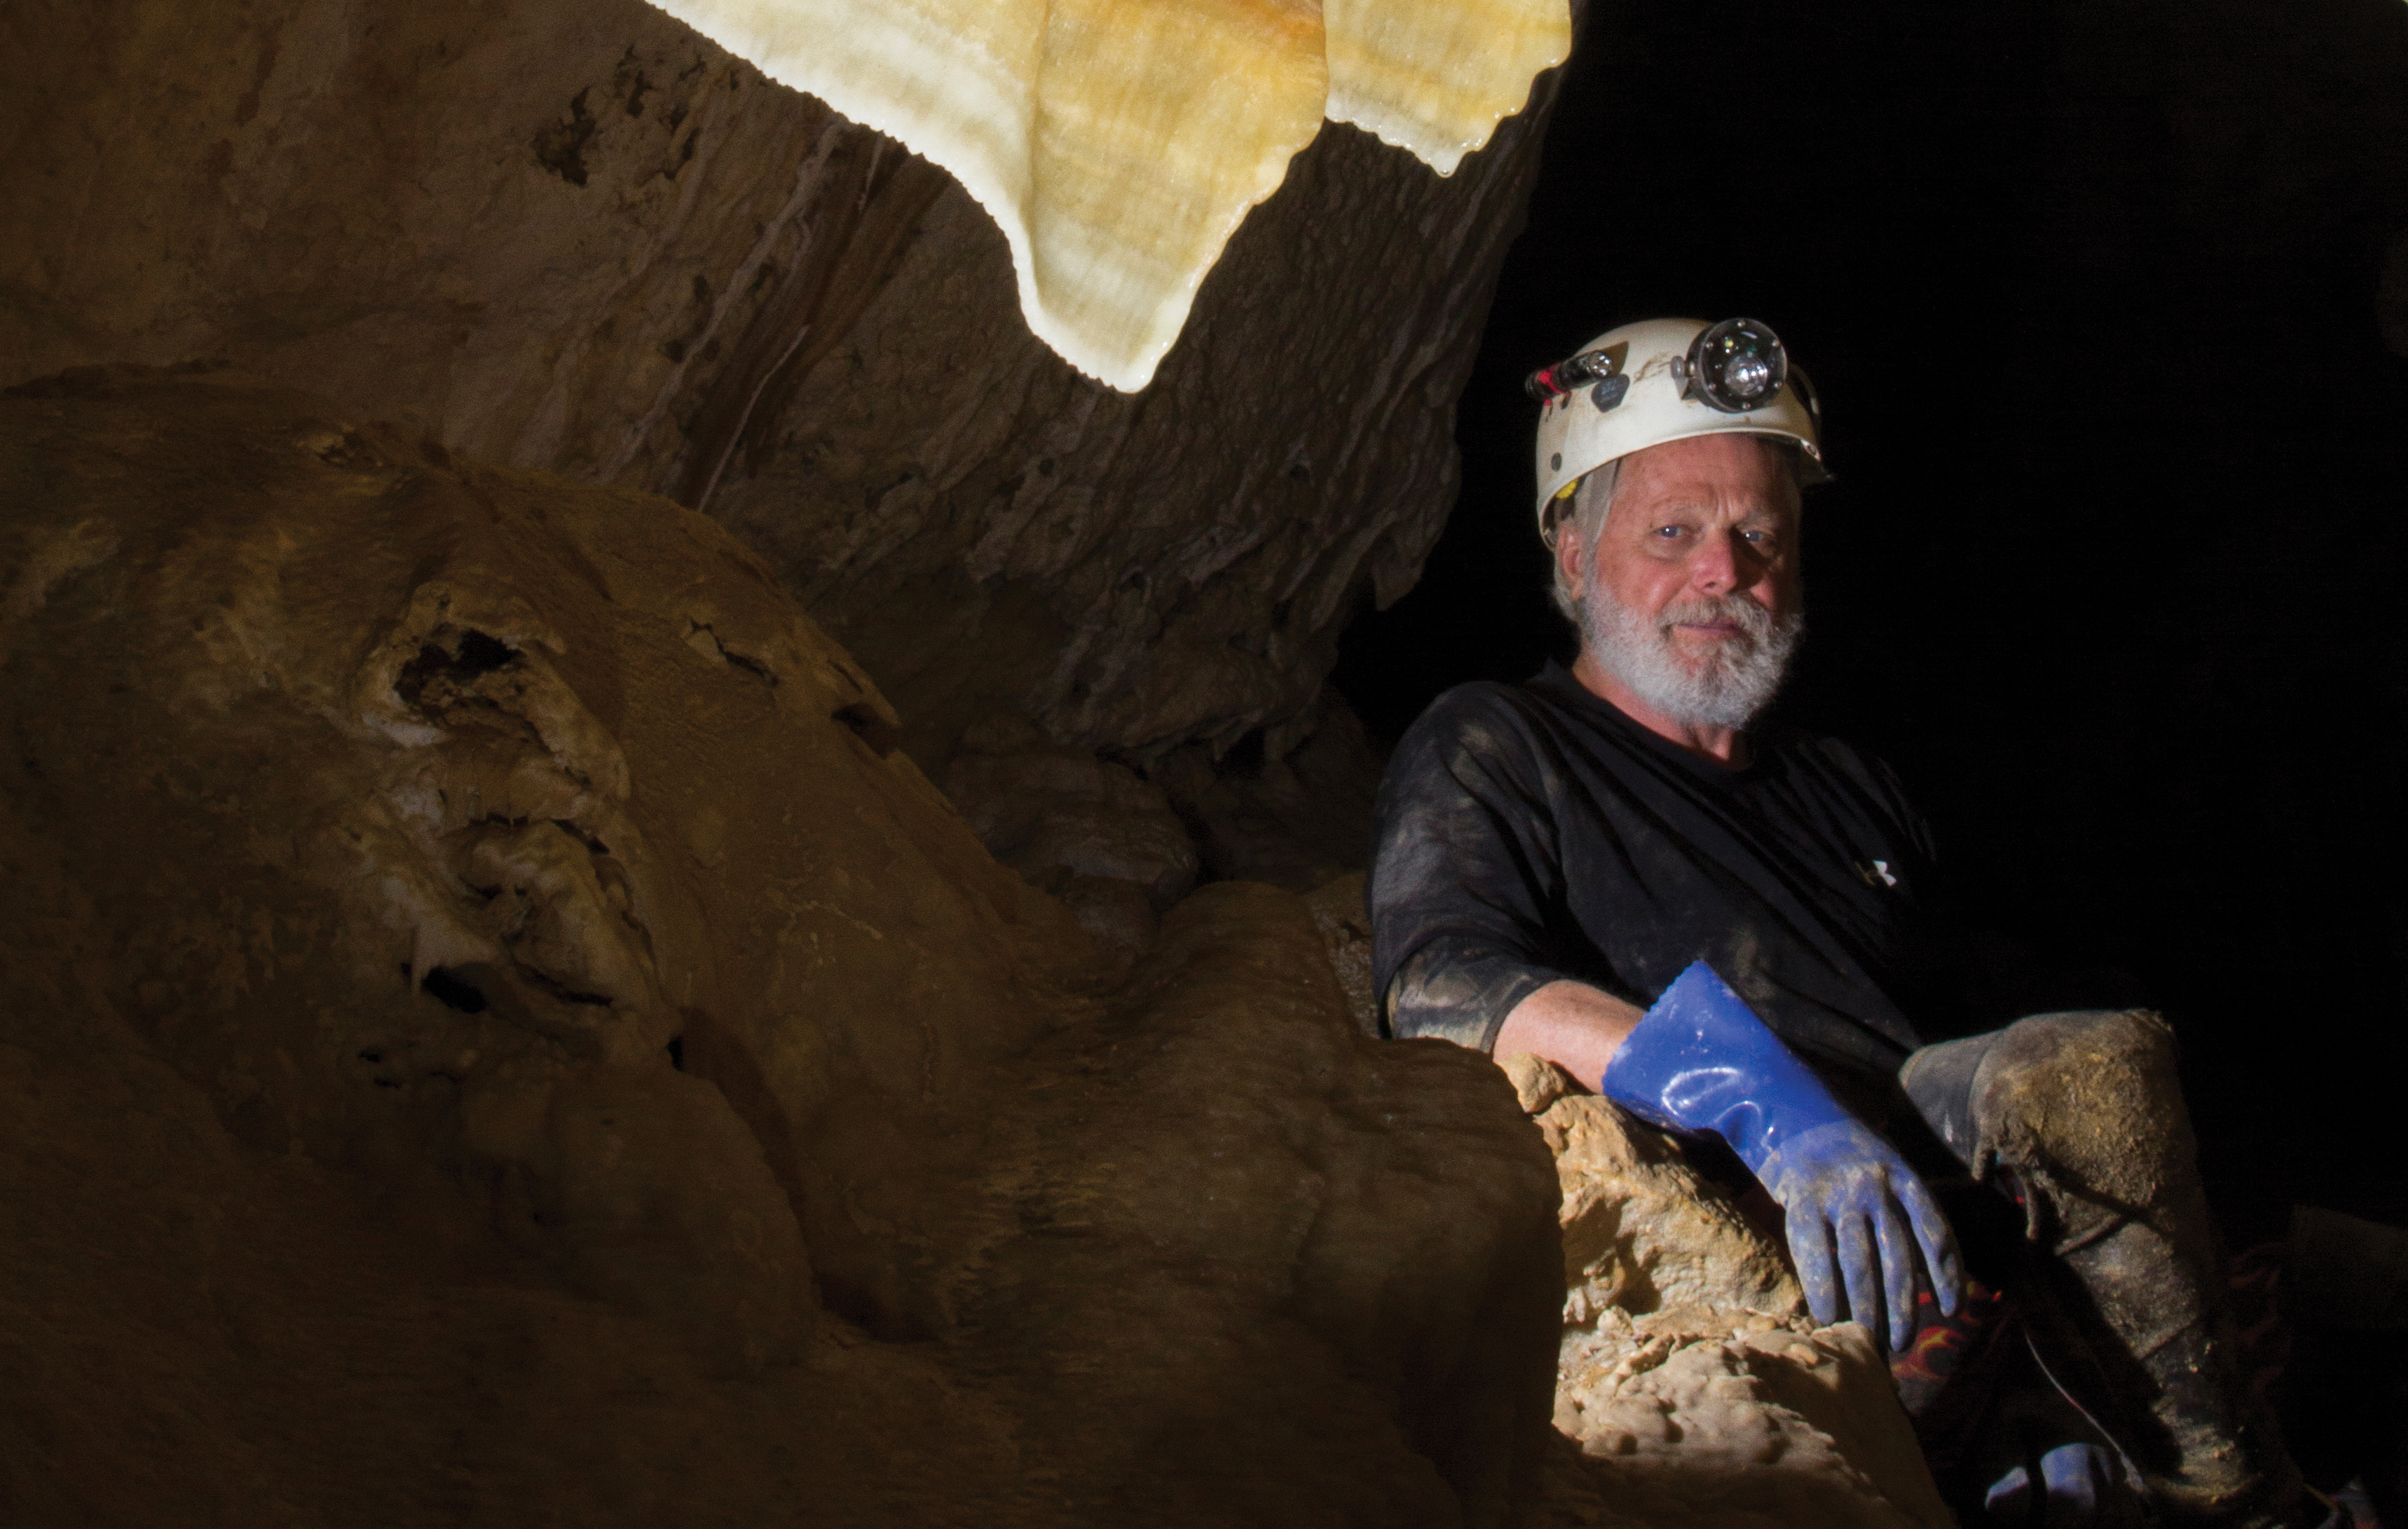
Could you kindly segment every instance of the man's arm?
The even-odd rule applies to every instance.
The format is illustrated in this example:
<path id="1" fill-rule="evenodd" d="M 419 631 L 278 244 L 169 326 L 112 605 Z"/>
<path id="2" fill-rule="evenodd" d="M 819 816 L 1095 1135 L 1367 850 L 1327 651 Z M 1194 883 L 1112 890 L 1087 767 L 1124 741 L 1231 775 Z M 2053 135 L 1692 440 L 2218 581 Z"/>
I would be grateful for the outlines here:
<path id="1" fill-rule="evenodd" d="M 1492 1055 L 1500 1064 L 1516 1055 L 1534 1054 L 1556 1065 L 1591 1091 L 1600 1090 L 1603 1072 L 1624 1040 L 1644 1017 L 1639 1007 L 1586 984 L 1566 979 L 1549 983 L 1523 998 L 1509 1013 L 1495 1040 Z"/>
<path id="2" fill-rule="evenodd" d="M 1375 839 L 1367 893 L 1384 1033 L 1400 1037 L 1435 1036 L 1493 1054 L 1505 1018 L 1540 990 L 1575 977 L 1561 965 L 1559 934 L 1548 926 L 1561 886 L 1548 776 L 1535 753 L 1526 726 L 1501 687 L 1466 687 L 1440 698 L 1406 734 L 1385 771 L 1375 809 Z"/>

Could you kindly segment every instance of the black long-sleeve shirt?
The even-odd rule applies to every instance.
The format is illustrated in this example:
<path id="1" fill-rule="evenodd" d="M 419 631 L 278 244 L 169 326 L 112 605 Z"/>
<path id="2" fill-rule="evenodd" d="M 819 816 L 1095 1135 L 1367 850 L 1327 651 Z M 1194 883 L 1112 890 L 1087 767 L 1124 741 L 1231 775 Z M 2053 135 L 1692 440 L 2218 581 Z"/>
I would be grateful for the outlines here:
<path id="1" fill-rule="evenodd" d="M 1438 1036 L 1485 1050 L 1519 1000 L 1559 978 L 1589 983 L 1644 1008 L 1691 961 L 1704 957 L 1804 1059 L 1881 1084 L 1921 1041 L 1956 1029 L 1942 921 L 1929 893 L 1934 859 L 1928 830 L 1886 766 L 1842 743 L 1772 724 L 1750 733 L 1751 764 L 1734 772 L 1695 757 L 1642 727 L 1554 664 L 1522 686 L 1475 682 L 1445 693 L 1406 734 L 1382 782 L 1369 896 L 1383 1024 L 1395 1036 Z"/>

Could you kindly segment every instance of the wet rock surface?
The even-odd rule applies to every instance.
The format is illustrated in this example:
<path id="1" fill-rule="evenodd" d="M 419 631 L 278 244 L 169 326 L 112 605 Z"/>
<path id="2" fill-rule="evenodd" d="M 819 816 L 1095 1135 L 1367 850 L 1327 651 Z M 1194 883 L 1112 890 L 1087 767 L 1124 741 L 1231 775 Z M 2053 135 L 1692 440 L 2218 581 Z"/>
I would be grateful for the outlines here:
<path id="1" fill-rule="evenodd" d="M 16 998 L 0 1026 L 0 1343 L 20 1383 L 0 1405 L 0 1517 L 27 1523 L 259 1522 L 952 1523 L 1496 1522 L 1527 1491 L 1545 1426 L 1559 1274 L 1546 1156 L 1493 1067 L 1444 1046 L 1382 1047 L 1354 1031 L 1306 905 L 1272 888 L 1212 887 L 1180 905 L 1127 987 L 1108 989 L 1076 921 L 995 860 L 895 742 L 895 713 L 753 558 L 710 522 L 653 498 L 482 465 L 307 395 L 213 378 L 118 372 L 64 377 L 0 401 L 0 968 Z"/>

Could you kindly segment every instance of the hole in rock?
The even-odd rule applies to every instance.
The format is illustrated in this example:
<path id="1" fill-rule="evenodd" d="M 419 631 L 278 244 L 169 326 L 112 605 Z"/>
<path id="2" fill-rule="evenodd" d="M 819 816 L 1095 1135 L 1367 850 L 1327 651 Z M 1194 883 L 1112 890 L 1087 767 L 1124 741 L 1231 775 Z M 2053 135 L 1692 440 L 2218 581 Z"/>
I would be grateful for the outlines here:
<path id="1" fill-rule="evenodd" d="M 737 667 L 753 675 L 774 688 L 779 682 L 777 677 L 765 662 L 757 658 L 726 649 L 723 645 L 722 653 L 726 662 Z"/>
<path id="2" fill-rule="evenodd" d="M 674 1070 L 685 1071 L 683 1036 L 674 1036 L 669 1039 L 665 1050 Z"/>
<path id="3" fill-rule="evenodd" d="M 415 708 L 429 686 L 438 680 L 448 680 L 457 685 L 505 667 L 517 658 L 517 651 L 503 641 L 473 628 L 461 635 L 456 653 L 433 641 L 423 645 L 418 654 L 401 668 L 394 681 L 395 695 Z"/>
<path id="4" fill-rule="evenodd" d="M 598 837 L 585 831 L 572 820 L 553 819 L 553 825 L 580 842 L 593 854 L 598 857 L 607 857 L 610 852 L 607 844 Z"/>
<path id="5" fill-rule="evenodd" d="M 597 129 L 596 120 L 587 105 L 588 91 L 580 90 L 570 103 L 567 118 L 549 125 L 537 134 L 532 145 L 537 163 L 572 186 L 582 187 L 587 184 L 589 172 L 583 156 Z"/>
<path id="6" fill-rule="evenodd" d="M 847 727 L 882 759 L 892 754 L 901 742 L 901 729 L 884 720 L 867 703 L 853 703 L 834 711 L 832 720 Z"/>
<path id="7" fill-rule="evenodd" d="M 450 1007 L 462 1012 L 480 1013 L 489 1007 L 486 994 L 471 982 L 449 968 L 435 966 L 427 971 L 421 983 L 422 991 Z"/>
<path id="8" fill-rule="evenodd" d="M 558 1001 L 574 1006 L 609 1007 L 613 1001 L 609 995 L 578 990 L 555 978 L 531 967 L 522 967 L 529 981 Z"/>
<path id="9" fill-rule="evenodd" d="M 1266 730 L 1255 728 L 1244 734 L 1230 747 L 1218 763 L 1219 773 L 1225 777 L 1247 777 L 1259 774 L 1267 762 L 1268 745 Z"/>

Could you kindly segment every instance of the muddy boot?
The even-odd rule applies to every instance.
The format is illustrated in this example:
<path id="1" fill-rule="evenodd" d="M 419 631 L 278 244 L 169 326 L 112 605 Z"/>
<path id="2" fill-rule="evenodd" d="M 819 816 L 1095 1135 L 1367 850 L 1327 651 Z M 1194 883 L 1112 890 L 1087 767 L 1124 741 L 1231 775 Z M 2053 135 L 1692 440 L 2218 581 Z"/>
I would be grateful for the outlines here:
<path id="1" fill-rule="evenodd" d="M 2030 1017 L 2001 1031 L 1917 1050 L 1899 1078 L 1925 1120 L 1975 1176 L 2022 1202 L 2030 1253 L 2020 1290 L 2038 1348 L 2058 1385 L 2090 1409 L 2138 1470 L 2153 1504 L 2170 1523 L 2250 1529 L 2322 1523 L 2326 1513 L 2306 1490 L 2262 1404 L 2246 1387 L 2176 1069 L 2174 1040 L 2163 1021 L 2150 1012 L 2091 1011 Z"/>

